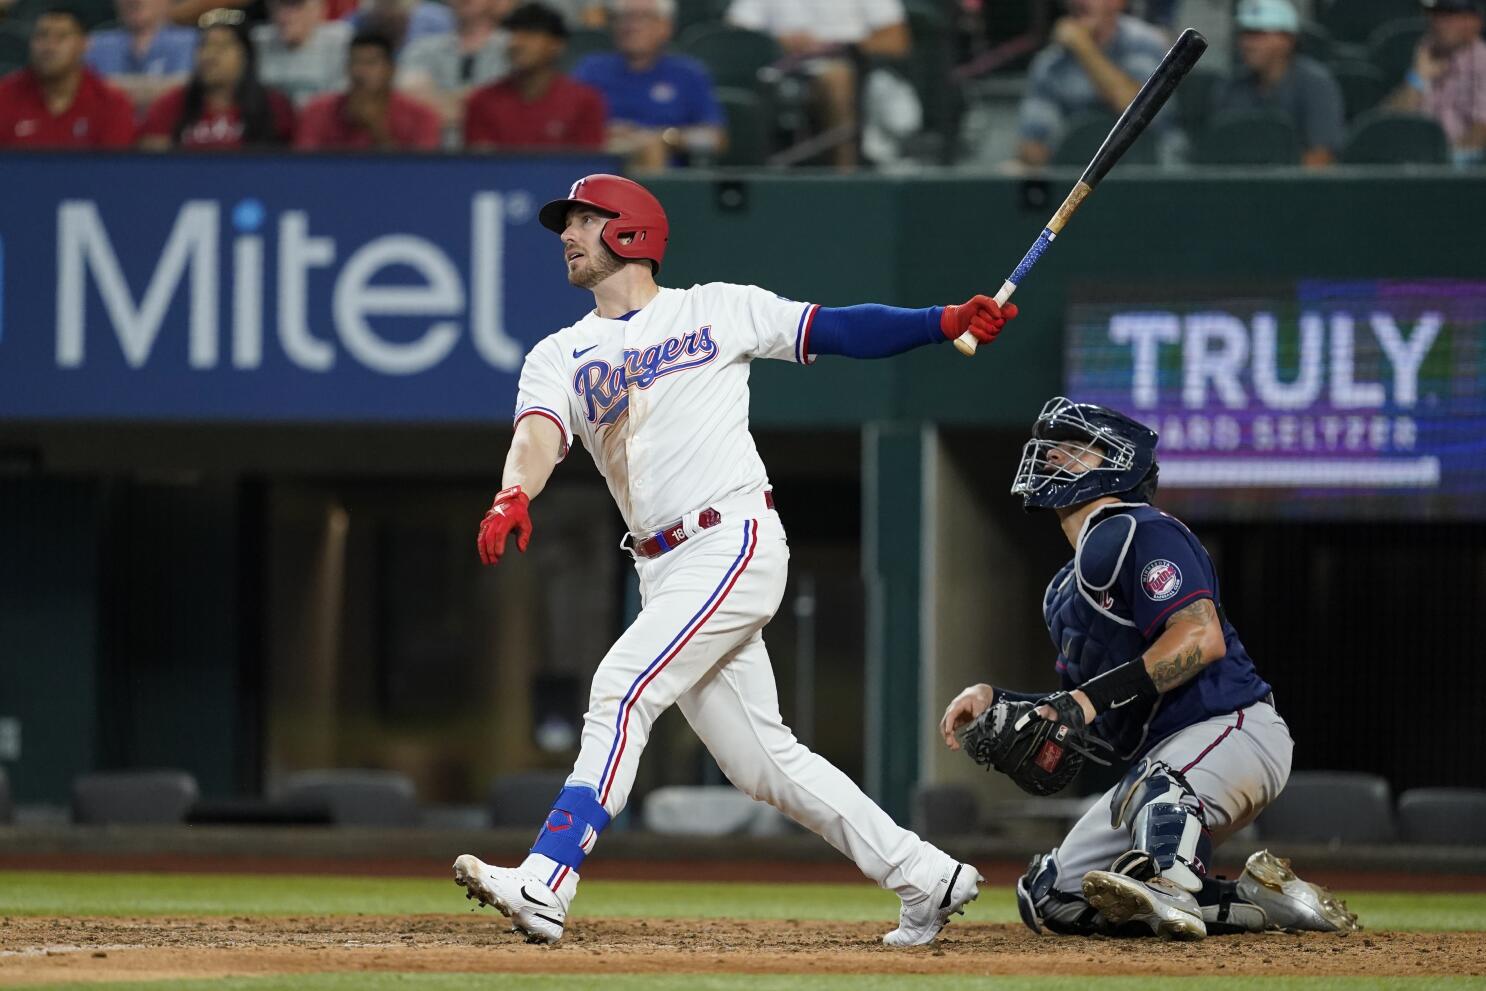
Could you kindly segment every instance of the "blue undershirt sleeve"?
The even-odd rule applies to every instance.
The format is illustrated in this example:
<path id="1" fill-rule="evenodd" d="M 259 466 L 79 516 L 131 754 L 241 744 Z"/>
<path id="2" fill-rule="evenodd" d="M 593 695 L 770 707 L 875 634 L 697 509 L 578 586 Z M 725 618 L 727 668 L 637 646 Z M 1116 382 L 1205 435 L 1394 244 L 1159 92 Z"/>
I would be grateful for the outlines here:
<path id="1" fill-rule="evenodd" d="M 811 323 L 806 348 L 810 355 L 838 355 L 856 358 L 879 358 L 892 356 L 929 344 L 944 343 L 946 339 L 940 328 L 941 307 L 912 309 L 873 304 L 834 308 L 819 307 Z"/>

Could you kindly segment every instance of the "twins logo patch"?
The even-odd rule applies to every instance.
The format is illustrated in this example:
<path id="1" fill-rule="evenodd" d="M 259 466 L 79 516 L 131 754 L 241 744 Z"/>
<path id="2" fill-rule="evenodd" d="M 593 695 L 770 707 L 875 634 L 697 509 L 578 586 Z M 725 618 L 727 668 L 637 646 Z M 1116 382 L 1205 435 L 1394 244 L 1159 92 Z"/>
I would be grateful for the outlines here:
<path id="1" fill-rule="evenodd" d="M 1163 559 L 1157 559 L 1146 565 L 1141 574 L 1141 585 L 1146 595 L 1154 601 L 1163 601 L 1176 595 L 1182 584 L 1182 577 L 1179 569 L 1173 562 Z"/>

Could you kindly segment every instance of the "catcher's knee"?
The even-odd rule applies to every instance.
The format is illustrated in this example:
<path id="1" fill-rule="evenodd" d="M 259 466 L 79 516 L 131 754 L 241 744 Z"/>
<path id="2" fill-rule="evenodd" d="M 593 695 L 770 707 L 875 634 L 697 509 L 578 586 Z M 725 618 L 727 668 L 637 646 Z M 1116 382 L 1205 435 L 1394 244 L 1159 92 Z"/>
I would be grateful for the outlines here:
<path id="1" fill-rule="evenodd" d="M 1093 935 L 1104 931 L 1099 922 L 1098 913 L 1080 895 L 1056 890 L 1059 866 L 1054 852 L 1034 856 L 1027 871 L 1017 882 L 1016 891 L 1018 910 L 1023 922 L 1035 932 L 1040 933 L 1045 929 L 1058 935 Z"/>
<path id="2" fill-rule="evenodd" d="M 1111 826 L 1129 828 L 1132 838 L 1132 849 L 1117 859 L 1110 869 L 1142 879 L 1163 876 L 1194 893 L 1201 890 L 1211 852 L 1211 840 L 1204 821 L 1202 803 L 1183 775 L 1163 762 L 1146 759 L 1131 768 L 1111 798 Z"/>

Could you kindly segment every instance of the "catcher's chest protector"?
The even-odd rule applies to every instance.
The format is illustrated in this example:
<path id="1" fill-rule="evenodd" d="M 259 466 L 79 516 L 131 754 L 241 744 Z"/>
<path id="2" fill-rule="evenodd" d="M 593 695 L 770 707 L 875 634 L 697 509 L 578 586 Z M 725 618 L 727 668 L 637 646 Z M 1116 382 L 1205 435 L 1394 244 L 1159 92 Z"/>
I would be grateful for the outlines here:
<path id="1" fill-rule="evenodd" d="M 1076 685 L 1141 654 L 1149 644 L 1132 623 L 1128 607 L 1122 602 L 1116 581 L 1136 522 L 1126 514 L 1102 515 L 1101 521 L 1084 532 L 1074 558 L 1063 567 L 1048 586 L 1044 598 L 1044 617 L 1057 654 L 1058 672 Z"/>

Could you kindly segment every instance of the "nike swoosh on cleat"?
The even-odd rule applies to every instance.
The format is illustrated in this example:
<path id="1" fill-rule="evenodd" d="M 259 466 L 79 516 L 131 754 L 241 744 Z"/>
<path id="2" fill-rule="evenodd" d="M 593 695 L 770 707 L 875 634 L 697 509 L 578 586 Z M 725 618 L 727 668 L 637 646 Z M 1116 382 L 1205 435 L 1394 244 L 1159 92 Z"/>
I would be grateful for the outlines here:
<path id="1" fill-rule="evenodd" d="M 581 350 L 577 349 L 573 350 L 572 355 L 575 360 L 597 347 L 599 345 L 594 345 Z"/>
<path id="2" fill-rule="evenodd" d="M 945 895 L 939 907 L 942 909 L 947 908 L 950 902 L 954 887 L 958 877 L 962 870 L 964 865 L 958 865 L 947 886 Z"/>
<path id="3" fill-rule="evenodd" d="M 528 901 L 534 904 L 544 907 L 551 908 L 555 907 L 548 903 L 535 898 L 528 893 L 524 885 L 520 889 L 523 897 Z"/>
<path id="4" fill-rule="evenodd" d="M 563 921 L 538 913 L 533 913 L 534 917 L 548 922 L 556 926 L 561 927 L 564 925 Z"/>

